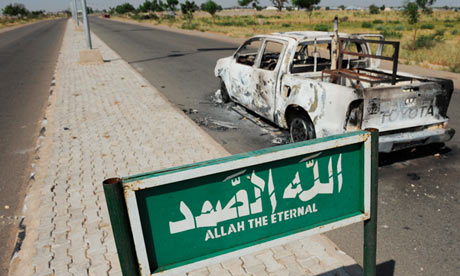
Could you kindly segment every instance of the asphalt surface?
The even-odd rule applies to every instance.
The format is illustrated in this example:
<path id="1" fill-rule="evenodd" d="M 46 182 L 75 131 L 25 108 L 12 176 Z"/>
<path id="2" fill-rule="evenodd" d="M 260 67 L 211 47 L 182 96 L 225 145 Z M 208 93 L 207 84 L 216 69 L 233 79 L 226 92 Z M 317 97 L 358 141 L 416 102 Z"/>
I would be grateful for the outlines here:
<path id="1" fill-rule="evenodd" d="M 61 45 L 66 20 L 54 20 L 36 23 L 0 33 L 0 160 L 0 239 L 1 243 L 0 264 L 0 275 L 6 275 L 8 264 L 14 248 L 22 211 L 23 202 L 29 179 L 32 159 L 40 129 L 41 124 L 58 55 Z"/>
<path id="2" fill-rule="evenodd" d="M 378 275 L 459 275 L 460 271 L 460 215 L 459 191 L 460 167 L 460 136 L 458 135 L 443 148 L 433 146 L 414 149 L 380 156 L 378 239 Z M 92 30 L 124 59 L 126 60 L 169 99 L 183 110 L 229 151 L 233 154 L 260 149 L 274 145 L 272 132 L 258 126 L 234 111 L 227 105 L 213 104 L 212 96 L 218 88 L 218 82 L 212 73 L 217 59 L 232 54 L 236 45 L 230 43 L 130 24 L 96 18 L 91 18 Z M 362 224 L 356 224 L 327 234 L 341 249 L 362 264 Z M 451 126 L 460 132 L 460 111 L 456 107 L 460 105 L 460 91 L 455 91 L 449 112 Z M 213 120 L 221 121 L 234 125 L 235 129 L 216 128 L 205 123 Z"/>

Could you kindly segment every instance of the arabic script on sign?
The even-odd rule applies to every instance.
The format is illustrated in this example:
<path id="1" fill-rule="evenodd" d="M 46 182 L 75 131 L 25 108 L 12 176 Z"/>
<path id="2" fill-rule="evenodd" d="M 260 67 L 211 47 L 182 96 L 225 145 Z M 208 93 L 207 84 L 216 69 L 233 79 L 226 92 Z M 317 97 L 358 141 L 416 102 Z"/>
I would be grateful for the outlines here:
<path id="1" fill-rule="evenodd" d="M 219 199 L 214 207 L 209 199 L 203 203 L 200 215 L 195 216 L 185 202 L 181 200 L 179 209 L 185 219 L 178 221 L 169 221 L 170 233 L 174 234 L 198 228 L 215 227 L 221 222 L 258 214 L 263 212 L 262 197 L 263 194 L 268 194 L 271 205 L 271 222 L 275 223 L 287 218 L 317 211 L 315 204 L 297 209 L 287 210 L 276 212 L 277 202 L 273 180 L 272 169 L 269 169 L 267 181 L 260 177 L 253 170 L 248 178 L 254 189 L 254 201 L 249 201 L 248 193 L 245 189 L 241 189 L 236 192 L 224 206 Z M 298 199 L 303 202 L 308 202 L 314 198 L 319 194 L 333 194 L 334 190 L 334 184 L 333 161 L 330 157 L 327 168 L 328 174 L 328 182 L 321 182 L 319 172 L 319 162 L 313 158 L 319 157 L 320 153 L 300 161 L 305 163 L 305 169 L 312 170 L 314 181 L 313 186 L 307 190 L 303 190 L 299 171 L 296 172 L 293 179 L 284 189 L 282 199 Z M 343 182 L 342 171 L 342 154 L 340 154 L 336 166 L 336 173 L 338 193 L 341 191 Z M 241 177 L 247 170 L 243 170 L 226 178 L 223 182 L 230 180 L 231 185 L 236 187 L 241 184 Z M 268 216 L 248 220 L 249 226 L 252 228 L 258 224 L 265 225 L 268 223 Z M 239 221 L 236 225 L 231 224 L 229 232 L 238 232 L 244 229 L 244 223 Z M 208 232 L 206 239 L 210 236 L 213 238 L 219 235 L 216 230 L 214 234 Z M 267 193 L 263 192 L 267 189 Z"/>

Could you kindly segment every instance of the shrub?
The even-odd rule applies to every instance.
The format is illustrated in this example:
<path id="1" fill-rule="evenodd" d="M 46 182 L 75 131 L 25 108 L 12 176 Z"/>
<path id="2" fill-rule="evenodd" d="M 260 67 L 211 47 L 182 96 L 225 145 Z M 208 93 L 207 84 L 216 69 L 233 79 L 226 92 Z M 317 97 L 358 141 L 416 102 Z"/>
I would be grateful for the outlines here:
<path id="1" fill-rule="evenodd" d="M 263 18 L 261 19 L 267 18 L 263 15 L 259 14 L 255 16 L 257 17 L 255 18 Z"/>
<path id="2" fill-rule="evenodd" d="M 445 27 L 450 28 L 454 27 L 454 25 L 449 23 L 447 23 L 446 22 Z"/>
<path id="3" fill-rule="evenodd" d="M 147 20 L 152 19 L 157 20 L 160 18 L 155 14 L 133 14 L 135 15 L 131 15 L 131 18 L 135 20 Z"/>
<path id="4" fill-rule="evenodd" d="M 380 13 L 380 9 L 375 5 L 373 4 L 369 6 L 369 10 L 371 14 L 378 14 Z"/>
<path id="5" fill-rule="evenodd" d="M 436 44 L 436 43 L 441 41 L 441 38 L 436 36 L 436 34 L 433 34 L 429 35 L 422 35 L 417 38 L 415 44 L 416 49 L 424 48 L 428 49 L 433 48 Z"/>
<path id="6" fill-rule="evenodd" d="M 438 29 L 437 31 L 436 29 L 435 35 L 434 33 L 435 37 L 441 37 L 441 39 L 444 35 L 445 31 L 444 29 Z"/>
<path id="7" fill-rule="evenodd" d="M 460 31 L 457 29 L 453 30 L 451 32 L 452 35 L 456 35 L 460 34 Z"/>
<path id="8" fill-rule="evenodd" d="M 282 23 L 282 27 L 289 27 L 292 26 L 288 23 Z"/>
<path id="9" fill-rule="evenodd" d="M 453 65 L 449 67 L 449 71 L 455 73 L 460 73 L 460 64 L 456 64 L 454 65 Z"/>
<path id="10" fill-rule="evenodd" d="M 244 24 L 249 25 L 257 25 L 257 22 L 255 20 L 251 19 L 250 19 L 245 22 L 244 23 Z"/>
<path id="11" fill-rule="evenodd" d="M 382 24 L 385 22 L 383 20 L 377 19 L 372 22 L 374 24 Z"/>
<path id="12" fill-rule="evenodd" d="M 385 30 L 379 33 L 385 36 L 385 38 L 396 38 L 401 39 L 403 35 L 401 32 L 398 32 Z"/>
<path id="13" fill-rule="evenodd" d="M 175 20 L 175 16 L 171 14 L 164 14 L 166 15 L 162 15 L 162 19 L 165 20 L 169 20 L 173 21 Z M 153 19 L 158 20 L 158 15 L 157 17 L 154 13 L 151 17 Z"/>
<path id="14" fill-rule="evenodd" d="M 193 30 L 197 29 L 198 25 L 198 24 L 195 23 L 191 24 L 187 23 L 183 23 L 181 26 L 181 29 Z"/>
<path id="15" fill-rule="evenodd" d="M 361 26 L 363 28 L 372 28 L 373 27 L 372 23 L 368 22 L 363 22 Z"/>
<path id="16" fill-rule="evenodd" d="M 401 31 L 405 30 L 405 27 L 401 25 L 398 25 L 397 27 L 396 25 L 394 29 L 397 31 Z"/>
<path id="17" fill-rule="evenodd" d="M 324 24 L 319 24 L 315 26 L 314 30 L 317 31 L 322 31 L 326 32 L 330 30 L 330 27 L 328 25 Z"/>
<path id="18" fill-rule="evenodd" d="M 137 14 L 132 15 L 131 16 L 130 15 L 131 19 L 139 21 L 142 19 L 142 16 Z"/>
<path id="19" fill-rule="evenodd" d="M 421 24 L 421 29 L 433 29 L 436 27 L 432 24 L 423 24 L 422 26 Z"/>
<path id="20" fill-rule="evenodd" d="M 350 19 L 349 18 L 348 16 L 345 16 L 343 17 L 338 21 L 342 22 L 346 22 Z"/>
<path id="21" fill-rule="evenodd" d="M 378 27 L 377 25 L 375 29 L 379 31 L 381 31 L 385 30 L 385 27 L 383 25 L 379 25 Z"/>

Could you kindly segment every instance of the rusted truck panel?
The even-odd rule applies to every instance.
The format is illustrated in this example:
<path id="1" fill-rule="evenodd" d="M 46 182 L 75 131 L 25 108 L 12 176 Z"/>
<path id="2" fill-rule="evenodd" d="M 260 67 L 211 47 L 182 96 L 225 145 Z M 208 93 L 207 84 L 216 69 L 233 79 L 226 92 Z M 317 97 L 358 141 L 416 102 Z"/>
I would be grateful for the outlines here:
<path id="1" fill-rule="evenodd" d="M 395 47 L 396 63 L 392 71 L 379 70 L 377 57 L 382 53 L 382 46 L 373 54 L 367 40 L 362 36 L 323 32 L 288 32 L 254 37 L 245 42 L 232 56 L 218 60 L 215 70 L 215 76 L 221 79 L 221 92 L 224 100 L 231 99 L 271 121 L 280 127 L 290 129 L 292 141 L 296 141 L 321 137 L 367 128 L 378 128 L 381 133 L 379 149 L 383 153 L 418 145 L 423 145 L 436 142 L 445 142 L 451 139 L 456 131 L 447 128 L 447 110 L 453 90 L 453 82 L 449 80 L 421 77 L 405 73 L 396 72 L 397 66 L 397 54 L 399 43 L 384 42 Z M 334 35 L 340 36 L 338 62 L 333 52 Z"/>

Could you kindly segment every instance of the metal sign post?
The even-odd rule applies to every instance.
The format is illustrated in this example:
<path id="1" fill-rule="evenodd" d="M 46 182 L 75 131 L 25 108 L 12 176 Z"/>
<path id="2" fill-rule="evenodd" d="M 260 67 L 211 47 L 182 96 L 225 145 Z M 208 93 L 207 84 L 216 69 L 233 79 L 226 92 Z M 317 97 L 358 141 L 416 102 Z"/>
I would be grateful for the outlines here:
<path id="1" fill-rule="evenodd" d="M 372 143 L 371 144 L 371 191 L 370 214 L 370 218 L 364 222 L 364 235 L 363 258 L 363 269 L 364 275 L 376 276 L 376 262 L 377 240 L 377 219 L 378 211 L 377 213 L 378 197 L 378 157 L 379 131 L 376 129 L 365 129 L 369 132 L 370 130 Z"/>
<path id="2" fill-rule="evenodd" d="M 82 7 L 83 21 L 85 28 L 86 39 L 87 43 L 87 47 L 88 49 L 92 49 L 92 44 L 91 40 L 90 29 L 88 20 L 87 9 L 86 0 L 82 0 Z"/>
<path id="3" fill-rule="evenodd" d="M 119 179 L 107 179 L 103 184 L 113 231 L 123 275 L 176 275 L 225 260 L 254 252 L 301 238 L 335 229 L 357 222 L 365 221 L 364 248 L 364 271 L 366 276 L 375 276 L 378 148 L 378 130 L 361 131 L 270 148 L 262 150 Z"/>

